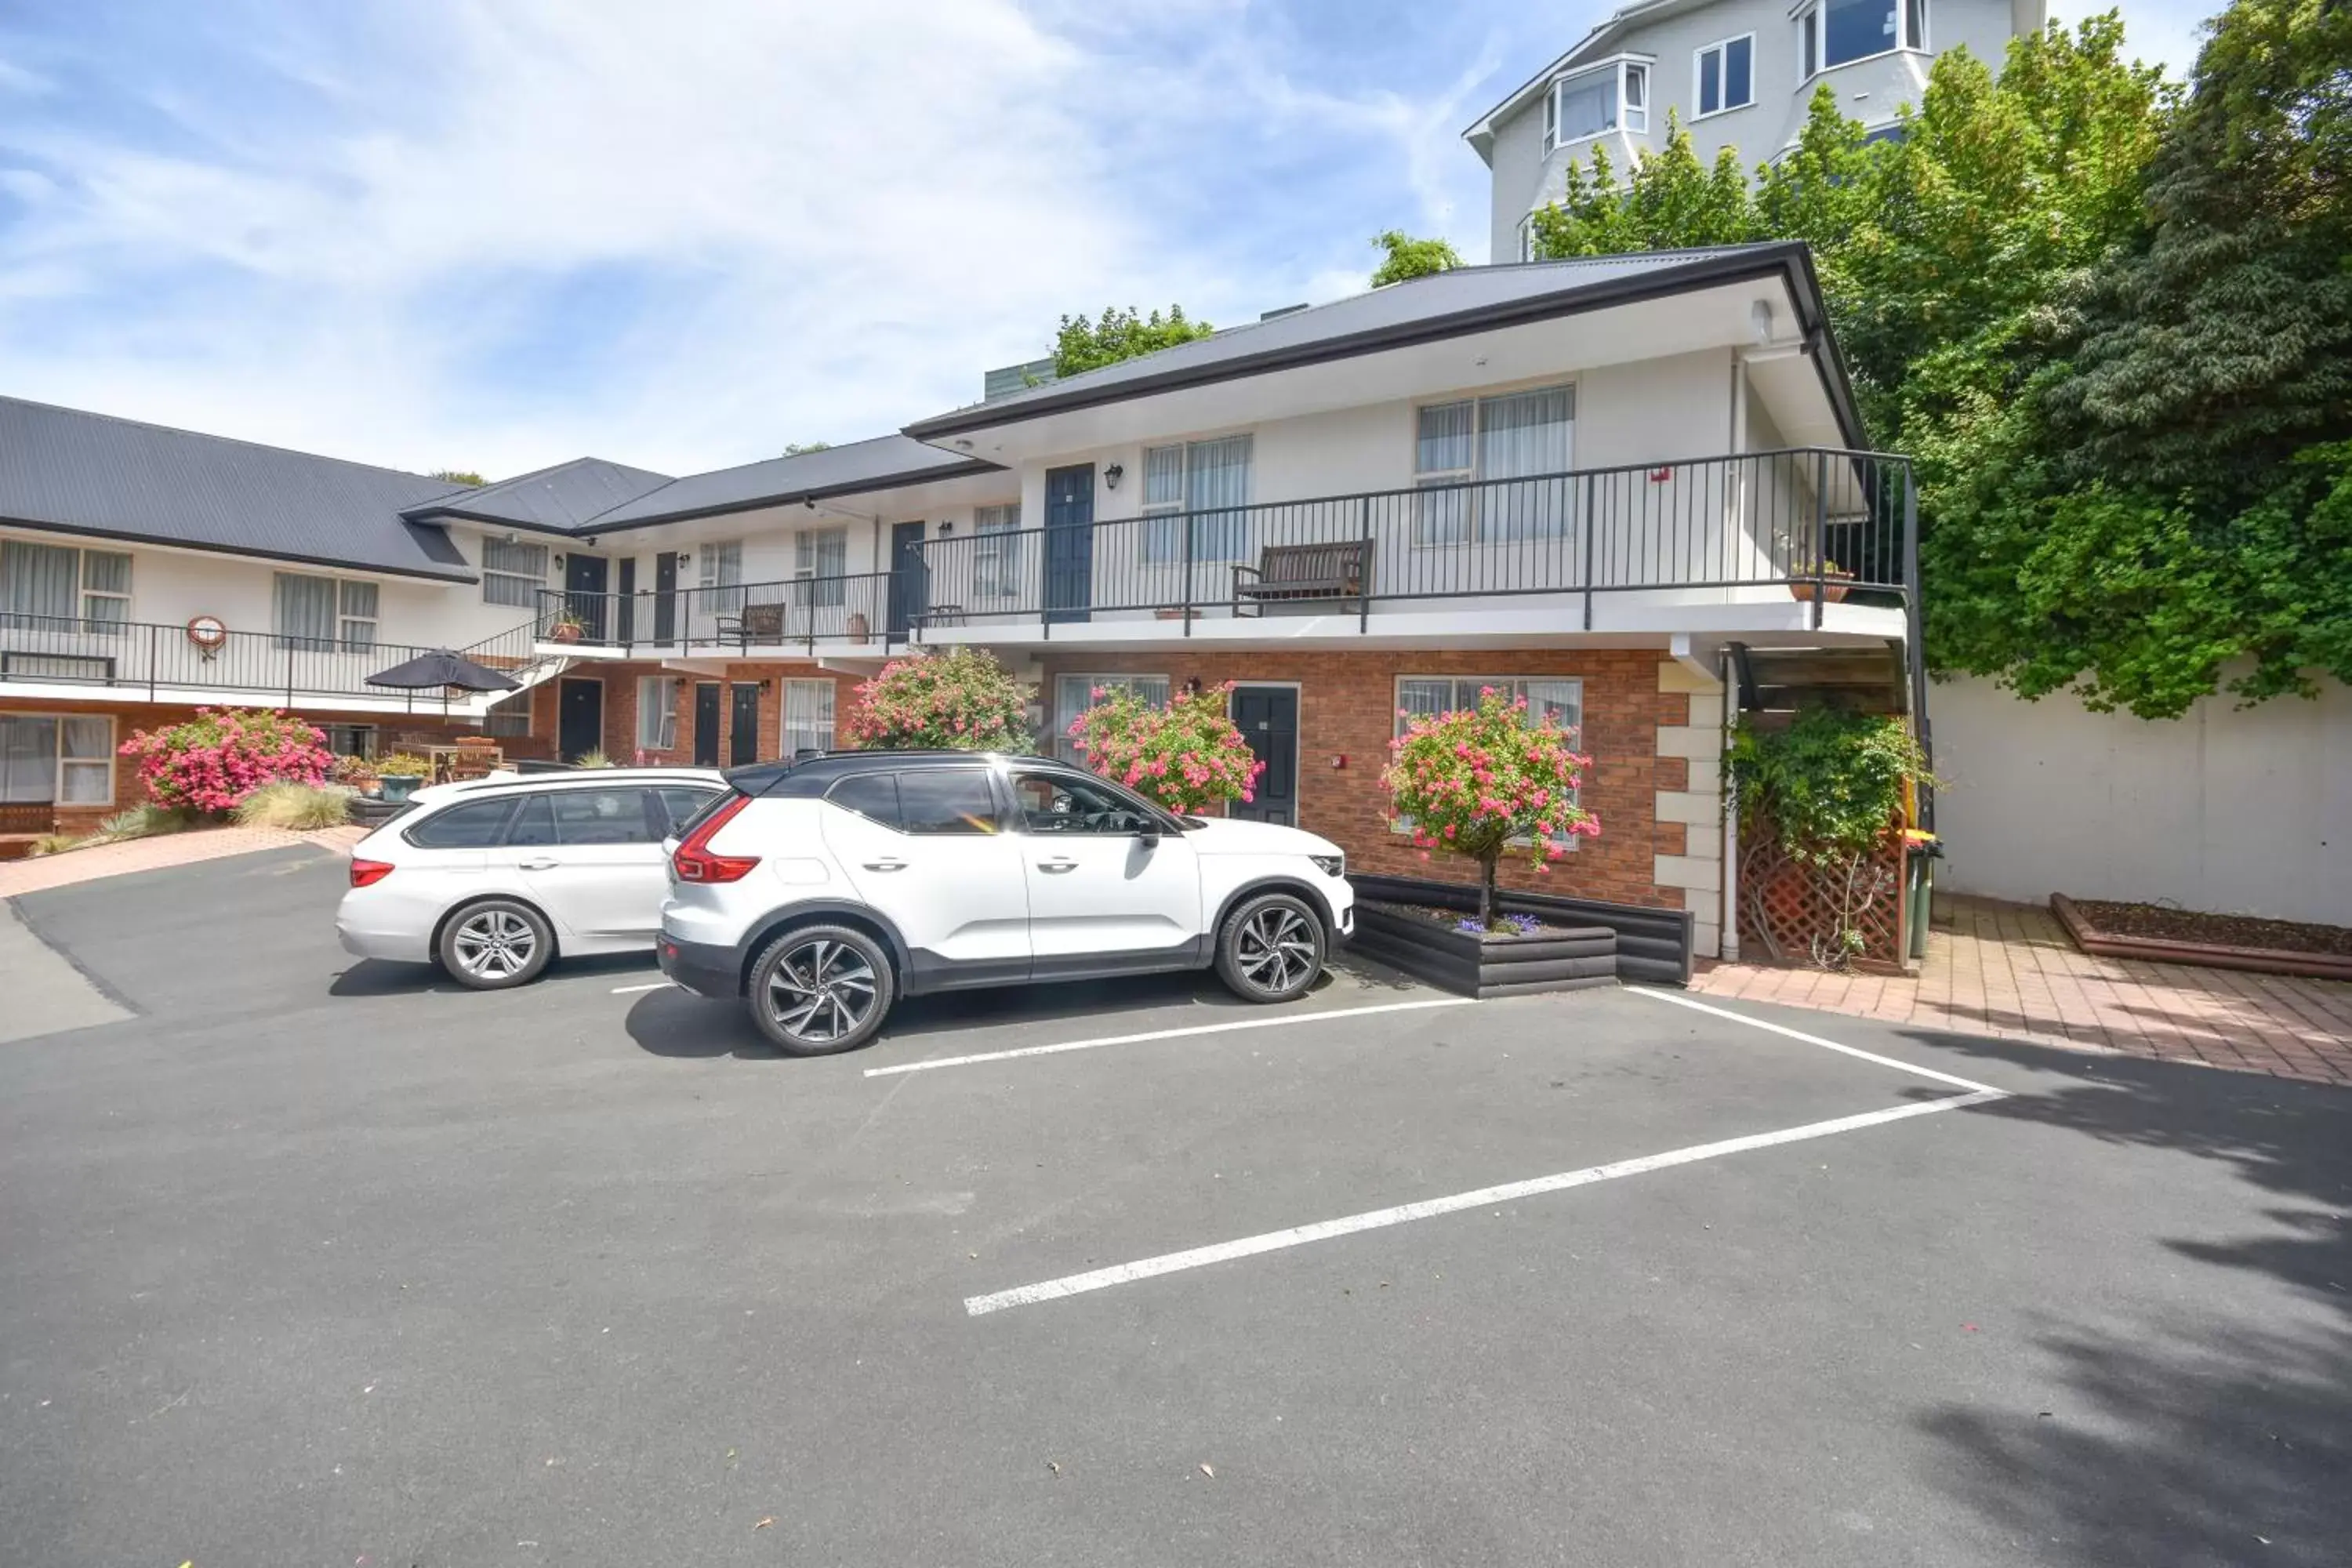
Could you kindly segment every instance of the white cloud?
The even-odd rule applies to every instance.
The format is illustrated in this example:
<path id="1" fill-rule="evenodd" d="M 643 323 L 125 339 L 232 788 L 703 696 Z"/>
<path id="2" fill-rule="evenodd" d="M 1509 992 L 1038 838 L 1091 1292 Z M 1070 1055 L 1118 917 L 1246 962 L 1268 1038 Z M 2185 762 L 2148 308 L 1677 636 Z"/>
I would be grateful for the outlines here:
<path id="1" fill-rule="evenodd" d="M 770 455 L 789 439 L 856 439 L 974 396 L 982 368 L 1041 352 L 1061 311 L 1171 299 L 1220 321 L 1325 290 L 1336 268 L 1370 265 L 1361 223 L 1294 242 L 1188 212 L 1202 156 L 1312 166 L 1361 210 L 1367 185 L 1443 221 L 1445 159 L 1475 161 L 1451 138 L 1462 92 L 1492 62 L 1472 62 L 1429 99 L 1303 85 L 1267 55 L 1250 14 L 1218 5 L 1150 13 L 1148 26 L 1191 27 L 1188 50 L 1115 71 L 1103 55 L 1129 46 L 1090 13 L 1037 16 L 1002 0 L 814 7 L 746 0 L 448 0 L 390 5 L 333 37 L 259 10 L 221 33 L 247 68 L 278 79 L 299 112 L 170 79 L 151 88 L 145 107 L 174 124 L 163 139 L 76 119 L 0 121 L 0 390 L 377 461 L 512 472 L 587 451 L 677 471 Z"/>

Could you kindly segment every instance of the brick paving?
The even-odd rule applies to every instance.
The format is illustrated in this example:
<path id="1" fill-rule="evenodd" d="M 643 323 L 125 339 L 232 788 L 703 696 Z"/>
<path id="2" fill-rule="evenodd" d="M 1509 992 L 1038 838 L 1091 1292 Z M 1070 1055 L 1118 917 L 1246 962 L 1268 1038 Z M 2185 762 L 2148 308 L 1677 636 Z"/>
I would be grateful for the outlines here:
<path id="1" fill-rule="evenodd" d="M 1917 976 L 1848 975 L 1748 963 L 1708 964 L 1694 980 L 1693 990 L 1713 995 L 1828 1010 L 1927 1028 L 2000 1037 L 2352 1086 L 2352 986 L 2341 983 L 2087 955 L 2075 947 L 2046 909 L 1973 899 L 1938 898 L 1925 964 Z"/>
<path id="2" fill-rule="evenodd" d="M 104 878 L 163 868 L 289 846 L 309 844 L 346 852 L 368 829 L 351 826 L 309 832 L 228 826 L 101 845 L 35 858 L 0 862 L 0 900 Z"/>

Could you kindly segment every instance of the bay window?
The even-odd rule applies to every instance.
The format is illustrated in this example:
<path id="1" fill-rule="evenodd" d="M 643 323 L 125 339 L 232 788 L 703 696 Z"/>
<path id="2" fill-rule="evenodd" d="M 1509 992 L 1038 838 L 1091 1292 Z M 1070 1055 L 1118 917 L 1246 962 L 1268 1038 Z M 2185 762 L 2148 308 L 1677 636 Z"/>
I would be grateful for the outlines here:
<path id="1" fill-rule="evenodd" d="M 1544 140 L 1546 151 L 1620 130 L 1634 134 L 1647 133 L 1647 63 L 1622 57 L 1561 77 L 1553 82 L 1544 100 Z"/>
<path id="2" fill-rule="evenodd" d="M 1241 561 L 1249 559 L 1249 521 L 1246 510 L 1251 487 L 1255 439 L 1249 434 L 1146 448 L 1141 556 L 1146 563 L 1174 563 L 1186 559 L 1186 528 L 1190 533 L 1191 560 L 1197 563 Z"/>
<path id="3" fill-rule="evenodd" d="M 1698 119 L 1748 106 L 1753 103 L 1753 34 L 1706 46 L 1696 52 L 1695 58 L 1696 82 L 1693 100 Z"/>
<path id="4" fill-rule="evenodd" d="M 835 683 L 829 679 L 791 679 L 783 680 L 782 755 L 784 760 L 793 760 L 805 752 L 824 752 L 833 750 L 835 736 Z"/>
<path id="5" fill-rule="evenodd" d="M 49 545 L 26 541 L 0 541 L 0 625 L 118 636 L 129 620 L 132 558 L 125 552 Z"/>
<path id="6" fill-rule="evenodd" d="M 973 592 L 980 596 L 1004 597 L 1018 595 L 1023 586 L 1019 502 L 975 508 L 974 519 L 975 532 Z"/>
<path id="7" fill-rule="evenodd" d="M 520 543 L 486 537 L 482 552 L 482 599 L 484 603 L 529 609 L 537 607 L 539 592 L 545 586 L 549 565 L 549 547 L 543 544 Z"/>
<path id="8" fill-rule="evenodd" d="M 1096 692 L 1127 691 L 1151 707 L 1165 708 L 1170 701 L 1171 681 L 1166 675 L 1098 674 L 1065 674 L 1056 678 L 1054 710 L 1054 755 L 1073 764 L 1081 762 L 1076 744 L 1068 734 L 1069 726 L 1100 700 Z"/>
<path id="9" fill-rule="evenodd" d="M 1574 387 L 1562 385 L 1424 406 L 1416 412 L 1415 480 L 1427 493 L 1416 498 L 1414 542 L 1423 546 L 1559 537 L 1568 531 L 1571 510 L 1571 481 L 1560 477 L 1572 464 Z"/>
<path id="10" fill-rule="evenodd" d="M 1796 14 L 1801 76 L 1809 79 L 1818 72 L 1899 49 L 1927 49 L 1927 0 L 1812 0 Z"/>

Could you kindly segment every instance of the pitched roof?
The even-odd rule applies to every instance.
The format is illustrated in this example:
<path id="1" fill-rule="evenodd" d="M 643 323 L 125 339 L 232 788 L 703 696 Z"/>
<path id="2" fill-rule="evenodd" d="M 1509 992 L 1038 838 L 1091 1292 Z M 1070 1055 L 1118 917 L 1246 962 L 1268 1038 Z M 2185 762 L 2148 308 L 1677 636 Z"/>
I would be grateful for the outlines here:
<path id="1" fill-rule="evenodd" d="M 996 470 L 997 465 L 927 445 L 900 435 L 892 435 L 679 479 L 594 517 L 586 531 L 601 532 L 833 496 L 850 495 Z"/>
<path id="2" fill-rule="evenodd" d="M 404 515 L 413 521 L 442 517 L 559 533 L 571 533 L 598 514 L 632 500 L 670 482 L 672 477 L 594 458 L 582 458 L 488 485 L 463 488 L 405 510 Z"/>
<path id="3" fill-rule="evenodd" d="M 406 521 L 402 510 L 450 491 L 446 480 L 0 395 L 0 523 L 103 538 L 147 541 L 302 563 L 463 582 L 476 580 L 463 556 L 441 529 Z"/>
<path id="4" fill-rule="evenodd" d="M 1808 333 L 1826 325 L 1809 252 L 1800 242 L 1776 241 L 1760 244 L 1636 253 L 1530 263 L 1461 268 L 1397 283 L 1314 308 L 1261 321 L 911 424 L 905 433 L 926 441 L 1073 410 L 1576 313 L 1751 278 L 1785 275 Z M 1858 442 L 1860 432 L 1832 344 L 1827 353 L 1841 417 Z"/>

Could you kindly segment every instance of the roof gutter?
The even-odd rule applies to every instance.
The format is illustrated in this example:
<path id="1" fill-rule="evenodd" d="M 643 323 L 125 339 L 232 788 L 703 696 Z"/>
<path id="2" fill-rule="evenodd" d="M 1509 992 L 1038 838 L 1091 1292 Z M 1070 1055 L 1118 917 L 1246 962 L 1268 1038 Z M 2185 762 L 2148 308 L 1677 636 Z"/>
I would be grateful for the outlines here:
<path id="1" fill-rule="evenodd" d="M 1004 470 L 1001 465 L 974 458 L 958 464 L 868 479 L 788 491 L 772 495 L 688 509 L 606 524 L 593 517 L 567 531 L 567 536 L 611 533 L 781 506 L 801 504 L 840 497 L 874 493 L 919 484 L 944 481 Z"/>

